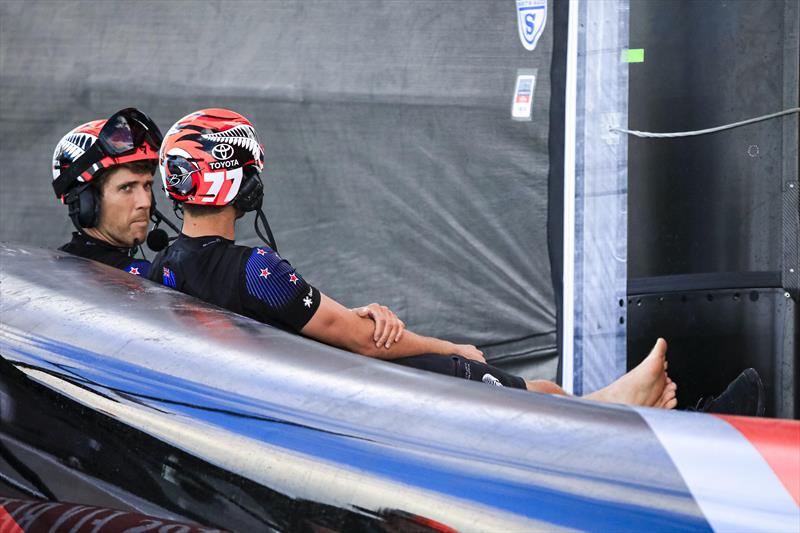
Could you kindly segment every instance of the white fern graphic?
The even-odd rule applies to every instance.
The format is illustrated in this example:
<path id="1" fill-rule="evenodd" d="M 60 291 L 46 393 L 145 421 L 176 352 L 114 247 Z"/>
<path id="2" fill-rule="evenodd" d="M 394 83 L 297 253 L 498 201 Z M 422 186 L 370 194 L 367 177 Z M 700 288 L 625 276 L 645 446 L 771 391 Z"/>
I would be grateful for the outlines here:
<path id="1" fill-rule="evenodd" d="M 59 159 L 65 154 L 73 162 L 83 155 L 88 148 L 96 141 L 97 137 L 87 133 L 73 133 L 62 139 L 56 147 L 53 156 L 53 175 L 54 179 L 59 175 L 60 171 Z"/>
<path id="2" fill-rule="evenodd" d="M 263 156 L 261 147 L 256 136 L 254 128 L 247 125 L 239 125 L 228 130 L 220 132 L 201 135 L 203 139 L 219 142 L 223 142 L 248 149 L 253 154 L 254 160 L 259 161 Z"/>

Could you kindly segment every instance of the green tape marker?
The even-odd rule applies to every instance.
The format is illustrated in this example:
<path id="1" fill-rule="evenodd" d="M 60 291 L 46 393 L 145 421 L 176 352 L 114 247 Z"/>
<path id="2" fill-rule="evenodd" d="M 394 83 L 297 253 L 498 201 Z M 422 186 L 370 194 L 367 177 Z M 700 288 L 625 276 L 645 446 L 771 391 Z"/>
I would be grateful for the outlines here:
<path id="1" fill-rule="evenodd" d="M 644 49 L 624 49 L 621 53 L 621 62 L 628 63 L 644 63 Z"/>

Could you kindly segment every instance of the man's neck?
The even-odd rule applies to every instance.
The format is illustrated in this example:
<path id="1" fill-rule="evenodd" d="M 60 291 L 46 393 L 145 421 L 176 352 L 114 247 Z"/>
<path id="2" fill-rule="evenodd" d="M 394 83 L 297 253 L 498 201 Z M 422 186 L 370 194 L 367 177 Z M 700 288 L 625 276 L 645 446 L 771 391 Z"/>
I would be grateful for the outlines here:
<path id="1" fill-rule="evenodd" d="M 108 235 L 101 228 L 94 227 L 90 228 L 81 228 L 82 233 L 91 237 L 97 240 L 105 243 L 112 247 L 128 249 L 132 248 L 133 246 L 118 242 Z"/>
<path id="2" fill-rule="evenodd" d="M 235 234 L 234 225 L 236 218 L 236 210 L 231 206 L 227 206 L 229 207 L 217 213 L 200 216 L 193 216 L 185 211 L 184 215 L 184 219 L 181 232 L 185 235 L 191 237 L 216 236 L 220 236 L 231 241 L 235 240 Z"/>

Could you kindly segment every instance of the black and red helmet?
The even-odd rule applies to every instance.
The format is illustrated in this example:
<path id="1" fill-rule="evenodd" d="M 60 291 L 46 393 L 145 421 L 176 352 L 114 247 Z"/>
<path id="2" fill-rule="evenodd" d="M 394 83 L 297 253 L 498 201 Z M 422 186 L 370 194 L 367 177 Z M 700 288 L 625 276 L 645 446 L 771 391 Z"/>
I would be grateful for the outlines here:
<path id="1" fill-rule="evenodd" d="M 177 121 L 168 131 L 161 146 L 159 166 L 165 191 L 169 197 L 180 203 L 215 206 L 224 206 L 240 201 L 249 188 L 242 184 L 251 181 L 261 183 L 258 177 L 264 166 L 264 149 L 251 122 L 238 113 L 224 109 L 203 109 L 188 115 Z"/>
<path id="2" fill-rule="evenodd" d="M 68 132 L 59 142 L 54 151 L 52 165 L 53 188 L 57 197 L 62 198 L 67 191 L 83 183 L 90 183 L 101 170 L 117 165 L 138 161 L 151 161 L 156 164 L 162 136 L 156 125 L 144 114 L 133 108 L 126 108 L 114 114 L 107 120 L 95 120 L 81 125 Z"/>

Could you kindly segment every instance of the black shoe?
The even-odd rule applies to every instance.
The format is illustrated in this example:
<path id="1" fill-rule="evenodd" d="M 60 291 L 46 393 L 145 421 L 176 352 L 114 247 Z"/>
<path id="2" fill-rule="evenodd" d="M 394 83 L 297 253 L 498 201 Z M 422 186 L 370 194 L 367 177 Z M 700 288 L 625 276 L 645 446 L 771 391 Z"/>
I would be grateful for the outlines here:
<path id="1" fill-rule="evenodd" d="M 748 368 L 729 384 L 725 391 L 716 397 L 701 398 L 693 410 L 702 412 L 745 416 L 763 416 L 765 409 L 765 394 L 763 385 L 759 375 L 755 369 Z"/>

